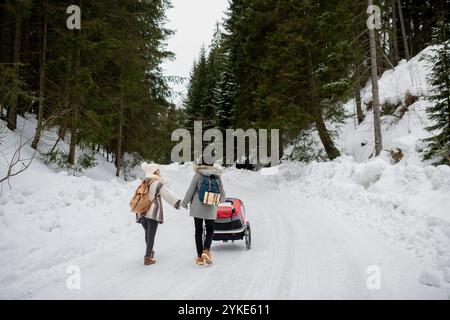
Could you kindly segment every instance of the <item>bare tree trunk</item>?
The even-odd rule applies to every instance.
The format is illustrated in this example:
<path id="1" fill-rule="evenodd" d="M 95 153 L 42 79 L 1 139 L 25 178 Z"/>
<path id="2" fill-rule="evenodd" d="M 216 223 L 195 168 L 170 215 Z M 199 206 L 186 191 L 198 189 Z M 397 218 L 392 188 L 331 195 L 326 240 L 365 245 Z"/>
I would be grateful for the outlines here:
<path id="1" fill-rule="evenodd" d="M 63 117 L 62 121 L 58 130 L 58 136 L 60 140 L 64 140 L 66 135 L 67 130 L 69 126 L 69 122 L 64 114 L 66 112 L 70 109 L 70 96 L 71 84 L 72 60 L 72 52 L 70 49 L 69 51 L 66 63 L 66 69 L 64 82 L 64 86 L 63 109 Z"/>
<path id="2" fill-rule="evenodd" d="M 76 50 L 74 68 L 74 75 L 75 79 L 74 88 L 74 92 L 76 92 L 76 98 L 72 94 L 73 110 L 73 118 L 70 122 L 70 139 L 68 159 L 68 163 L 73 166 L 75 163 L 75 154 L 76 148 L 78 141 L 78 131 L 81 103 L 80 76 L 80 71 L 81 55 L 80 44 L 77 40 L 76 46 Z M 80 30 L 76 31 L 76 36 L 79 41 L 80 38 Z M 83 1 L 81 0 L 79 2 L 79 7 L 82 8 Z"/>
<path id="3" fill-rule="evenodd" d="M 75 125 L 76 124 L 72 124 L 70 130 L 70 140 L 68 158 L 68 162 L 70 165 L 74 165 L 75 163 L 75 153 L 77 142 L 77 129 Z M 77 120 L 77 113 L 75 110 L 74 115 L 74 120 Z"/>
<path id="4" fill-rule="evenodd" d="M 22 36 L 22 22 L 23 14 L 22 7 L 23 9 L 23 4 L 21 0 L 17 1 L 16 11 L 15 30 L 15 34 L 14 55 L 13 62 L 16 70 L 17 84 L 13 89 L 11 100 L 11 104 L 9 108 L 8 115 L 8 122 L 7 127 L 11 130 L 15 130 L 17 125 L 17 108 L 19 75 L 20 67 L 21 40 Z"/>
<path id="5" fill-rule="evenodd" d="M 354 94 L 356 109 L 357 121 L 359 125 L 364 119 L 364 115 L 362 110 L 361 101 L 360 85 L 361 77 L 361 73 L 359 69 L 360 68 L 361 60 L 359 48 L 356 48 L 355 55 L 355 59 L 356 61 L 354 65 L 355 73 L 355 80 L 353 88 L 354 90 Z M 359 30 L 355 30 L 355 37 L 356 39 L 360 33 L 361 35 L 361 30 L 357 29 Z"/>
<path id="6" fill-rule="evenodd" d="M 380 56 L 379 70 L 379 74 L 382 74 L 385 70 L 390 69 L 389 66 L 389 62 L 382 58 L 386 56 L 386 45 L 388 41 L 387 40 L 387 23 L 385 23 L 388 19 L 387 15 L 384 10 L 383 12 L 382 10 L 382 30 L 381 35 L 382 33 L 382 38 L 380 46 L 381 55 Z"/>
<path id="7" fill-rule="evenodd" d="M 392 16 L 393 24 L 392 35 L 393 55 L 393 63 L 395 67 L 398 63 L 400 59 L 399 58 L 398 44 L 397 27 L 396 0 L 392 0 Z"/>
<path id="8" fill-rule="evenodd" d="M 354 96 L 355 100 L 357 117 L 358 123 L 359 125 L 364 119 L 364 115 L 362 110 L 361 103 L 360 85 L 359 80 L 355 82 L 354 89 Z"/>
<path id="9" fill-rule="evenodd" d="M 119 114 L 119 119 L 118 136 L 116 150 L 116 176 L 119 177 L 120 175 L 120 170 L 122 163 L 122 145 L 123 125 L 124 101 L 124 96 L 123 87 L 121 87 L 121 98 Z"/>
<path id="10" fill-rule="evenodd" d="M 78 97 L 74 99 L 73 110 L 73 118 L 70 122 L 70 141 L 68 158 L 68 162 L 71 166 L 75 164 L 75 151 L 78 140 L 78 132 L 79 104 L 79 99 Z M 78 92 L 79 86 L 80 59 L 80 49 L 77 45 L 76 53 L 74 70 L 74 74 L 76 78 L 75 81 L 75 92 Z"/>
<path id="11" fill-rule="evenodd" d="M 380 122 L 379 96 L 378 82 L 377 65 L 376 40 L 375 28 L 369 28 L 370 57 L 371 63 L 372 92 L 373 97 L 372 104 L 374 119 L 375 148 L 375 155 L 378 156 L 382 149 L 381 123 Z M 368 0 L 368 4 L 370 7 L 373 3 L 372 0 Z"/>
<path id="12" fill-rule="evenodd" d="M 47 45 L 47 16 L 48 0 L 44 0 L 44 7 L 45 13 L 43 25 L 42 54 L 39 83 L 39 107 L 36 131 L 34 139 L 31 145 L 36 151 L 40 138 L 43 125 L 44 106 L 45 88 L 46 63 Z"/>
<path id="13" fill-rule="evenodd" d="M 411 56 L 410 55 L 408 43 L 407 39 L 406 34 L 405 26 L 403 17 L 402 8 L 400 0 L 397 0 L 397 2 L 399 9 L 399 20 L 400 20 L 402 36 L 406 60 L 410 60 Z"/>
<path id="14" fill-rule="evenodd" d="M 66 128 L 67 128 L 65 123 L 61 124 L 58 130 L 58 137 L 60 140 L 64 140 L 66 133 Z"/>
<path id="15" fill-rule="evenodd" d="M 332 160 L 340 156 L 339 150 L 335 147 L 334 143 L 329 134 L 327 130 L 323 118 L 319 98 L 317 94 L 317 90 L 315 81 L 314 70 L 311 53 L 310 49 L 306 47 L 307 67 L 308 79 L 310 91 L 311 106 L 313 115 L 315 122 L 316 127 L 318 131 L 320 138 L 328 157 Z"/>
<path id="16" fill-rule="evenodd" d="M 9 31 L 6 27 L 9 23 L 9 18 L 6 14 L 4 9 L 0 7 L 0 20 L 5 27 L 1 28 L 0 31 L 0 60 L 2 63 L 8 61 L 10 58 L 8 54 L 6 52 L 9 48 Z"/>

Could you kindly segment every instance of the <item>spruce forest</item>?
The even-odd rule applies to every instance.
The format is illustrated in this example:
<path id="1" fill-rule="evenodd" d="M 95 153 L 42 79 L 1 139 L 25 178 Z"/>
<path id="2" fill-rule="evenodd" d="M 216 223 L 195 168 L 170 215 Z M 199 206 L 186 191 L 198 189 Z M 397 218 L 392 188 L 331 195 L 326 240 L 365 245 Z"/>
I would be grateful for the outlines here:
<path id="1" fill-rule="evenodd" d="M 433 1 L 390 0 L 372 2 L 380 7 L 381 28 L 375 30 L 375 75 L 371 74 L 370 37 L 366 23 L 368 6 L 372 1 L 312 1 L 233 0 L 230 4 L 225 20 L 217 25 L 211 45 L 202 48 L 193 66 L 187 94 L 184 104 L 186 115 L 185 128 L 192 128 L 192 120 L 202 120 L 205 127 L 231 128 L 279 128 L 281 132 L 281 144 L 285 148 L 291 145 L 297 146 L 290 157 L 297 160 L 308 161 L 315 159 L 332 160 L 341 155 L 333 140 L 335 132 L 327 129 L 326 123 L 342 122 L 346 117 L 355 117 L 360 124 L 364 118 L 364 111 L 381 107 L 371 102 L 366 106 L 361 103 L 360 90 L 371 77 L 379 77 L 384 71 L 397 66 L 402 59 L 408 60 L 431 44 L 445 44 L 436 56 L 442 62 L 436 67 L 434 84 L 439 87 L 441 94 L 433 98 L 441 103 L 430 111 L 430 116 L 441 120 L 432 130 L 441 130 L 438 135 L 429 139 L 430 148 L 425 154 L 426 158 L 438 158 L 440 163 L 449 163 L 450 137 L 449 69 L 448 14 L 449 2 L 445 0 Z M 319 153 L 305 141 L 305 137 L 315 132 L 319 135 L 322 147 Z M 344 113 L 342 102 L 354 97 L 356 104 L 355 114 Z"/>
<path id="2" fill-rule="evenodd" d="M 251 0 L 231 0 L 224 20 L 217 22 L 211 43 L 202 47 L 193 65 L 182 106 L 175 106 L 170 84 L 181 80 L 163 75 L 160 63 L 175 56 L 166 49 L 166 42 L 175 31 L 165 28 L 165 14 L 171 5 L 169 0 L 136 1 L 132 0 L 98 1 L 4 0 L 0 6 L 0 94 L 1 118 L 10 130 L 17 130 L 17 117 L 29 114 L 36 116 L 37 123 L 33 140 L 28 143 L 47 161 L 71 168 L 91 166 L 93 151 L 101 152 L 116 165 L 118 177 L 126 164 L 123 155 L 131 154 L 135 164 L 143 158 L 160 163 L 170 163 L 170 151 L 174 144 L 170 139 L 171 131 L 181 127 L 191 129 L 195 120 L 203 120 L 203 128 L 281 129 L 281 149 L 295 146 L 289 158 L 303 161 L 335 159 L 342 154 L 334 141 L 336 133 L 325 125 L 342 122 L 345 118 L 354 117 L 360 124 L 364 118 L 364 110 L 374 109 L 375 121 L 379 120 L 379 102 L 374 100 L 367 105 L 361 104 L 360 88 L 395 66 L 403 59 L 407 60 L 431 44 L 445 44 L 432 59 L 439 60 L 434 71 L 433 83 L 440 93 L 432 98 L 438 102 L 429 112 L 437 124 L 429 128 L 436 135 L 428 139 L 429 147 L 424 152 L 424 159 L 437 159 L 437 163 L 447 163 L 450 144 L 448 10 L 448 0 L 430 1 L 394 0 L 374 1 L 380 8 L 381 27 L 373 30 L 374 48 L 371 52 L 371 34 L 367 28 L 367 6 L 373 1 Z M 66 27 L 67 6 L 77 4 L 82 10 L 82 28 L 72 31 Z M 59 138 L 46 148 L 39 147 L 45 130 L 57 127 Z M 356 107 L 354 115 L 344 112 L 341 102 L 355 98 Z M 313 148 L 304 137 L 318 134 L 321 144 L 320 150 Z M 378 155 L 382 147 L 382 137 L 378 134 L 374 155 Z M 65 140 L 70 146 L 69 151 L 61 151 L 57 145 Z M 77 146 L 84 152 L 76 155 Z"/>
<path id="3" fill-rule="evenodd" d="M 168 83 L 173 80 L 163 76 L 160 65 L 163 60 L 173 58 L 173 54 L 165 49 L 164 43 L 173 31 L 164 28 L 165 11 L 171 4 L 165 0 L 139 1 L 126 0 L 120 1 L 99 1 L 5 0 L 0 6 L 1 35 L 0 66 L 0 104 L 2 108 L 2 120 L 6 121 L 9 130 L 17 130 L 17 116 L 27 113 L 35 114 L 38 120 L 35 137 L 31 143 L 34 148 L 40 150 L 39 142 L 44 129 L 58 127 L 59 138 L 44 156 L 48 159 L 69 167 L 80 165 L 89 166 L 91 150 L 102 150 L 120 171 L 122 164 L 122 156 L 126 153 L 135 154 L 155 161 L 166 162 L 170 161 L 170 148 L 166 141 L 170 139 L 170 133 L 177 125 L 176 120 L 180 113 L 170 101 L 171 92 Z M 70 30 L 66 25 L 66 9 L 73 3 L 81 8 L 81 29 Z M 58 152 L 58 143 L 65 138 L 71 146 L 67 153 Z M 74 154 L 77 146 L 86 151 L 77 158 Z"/>

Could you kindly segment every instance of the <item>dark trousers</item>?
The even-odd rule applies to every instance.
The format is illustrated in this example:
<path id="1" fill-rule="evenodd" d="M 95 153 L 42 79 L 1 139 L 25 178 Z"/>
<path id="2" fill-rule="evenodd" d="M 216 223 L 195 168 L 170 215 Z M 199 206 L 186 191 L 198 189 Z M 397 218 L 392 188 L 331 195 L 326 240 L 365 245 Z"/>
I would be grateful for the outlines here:
<path id="1" fill-rule="evenodd" d="M 195 231 L 195 239 L 197 251 L 198 256 L 201 256 L 204 249 L 209 250 L 210 250 L 214 234 L 214 220 L 195 218 L 194 217 Z M 203 243 L 203 222 L 205 223 L 206 231 L 206 236 Z"/>
<path id="2" fill-rule="evenodd" d="M 146 256 L 150 256 L 152 252 L 154 244 L 154 241 L 157 229 L 159 223 L 155 220 L 142 217 L 139 221 L 143 227 L 145 231 L 146 252 L 145 254 Z"/>

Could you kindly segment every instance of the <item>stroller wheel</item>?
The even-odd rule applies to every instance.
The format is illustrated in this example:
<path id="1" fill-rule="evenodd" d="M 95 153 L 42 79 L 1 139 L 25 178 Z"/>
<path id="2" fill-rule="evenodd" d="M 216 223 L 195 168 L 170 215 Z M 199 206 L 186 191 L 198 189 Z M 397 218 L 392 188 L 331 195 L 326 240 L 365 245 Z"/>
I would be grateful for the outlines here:
<path id="1" fill-rule="evenodd" d="M 251 223 L 247 222 L 244 236 L 245 236 L 245 240 L 246 248 L 249 249 L 251 248 L 251 231 L 250 224 Z"/>

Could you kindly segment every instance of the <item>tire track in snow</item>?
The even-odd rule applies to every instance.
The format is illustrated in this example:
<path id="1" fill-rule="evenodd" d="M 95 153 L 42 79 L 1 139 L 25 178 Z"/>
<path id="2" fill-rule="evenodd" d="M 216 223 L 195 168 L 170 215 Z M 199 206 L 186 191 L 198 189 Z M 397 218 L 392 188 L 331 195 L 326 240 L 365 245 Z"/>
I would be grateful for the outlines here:
<path id="1" fill-rule="evenodd" d="M 368 298 L 382 297 L 387 298 L 412 297 L 419 298 L 438 296 L 434 290 L 410 282 L 415 280 L 413 272 L 393 269 L 392 274 L 388 274 L 387 288 L 378 295 L 367 291 L 365 287 L 365 268 L 372 263 L 384 262 L 384 268 L 405 266 L 404 262 L 415 261 L 407 259 L 374 235 L 351 222 L 350 218 L 337 215 L 333 212 L 333 204 L 322 199 L 299 194 L 292 198 L 272 188 L 257 173 L 231 172 L 224 182 L 229 196 L 237 196 L 244 201 L 252 228 L 252 249 L 247 251 L 242 240 L 234 244 L 214 242 L 212 251 L 216 262 L 211 266 L 197 267 L 193 261 L 195 253 L 192 218 L 172 216 L 179 213 L 167 212 L 167 222 L 158 231 L 156 242 L 157 264 L 150 267 L 143 267 L 140 254 L 143 249 L 143 243 L 129 243 L 129 249 L 107 258 L 100 257 L 97 265 L 84 270 L 87 279 L 82 292 L 61 291 L 53 285 L 40 291 L 34 296 L 38 298 L 88 298 L 183 299 L 255 299 Z M 174 182 L 174 193 L 181 196 L 189 182 L 190 175 L 181 170 L 169 175 Z M 406 274 L 402 280 L 399 275 Z M 245 179 L 245 185 L 240 182 Z"/>

